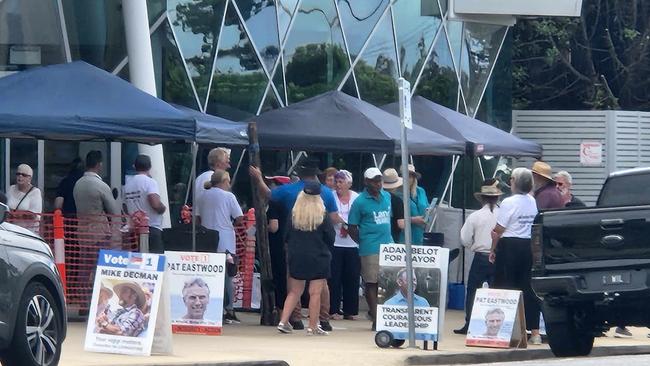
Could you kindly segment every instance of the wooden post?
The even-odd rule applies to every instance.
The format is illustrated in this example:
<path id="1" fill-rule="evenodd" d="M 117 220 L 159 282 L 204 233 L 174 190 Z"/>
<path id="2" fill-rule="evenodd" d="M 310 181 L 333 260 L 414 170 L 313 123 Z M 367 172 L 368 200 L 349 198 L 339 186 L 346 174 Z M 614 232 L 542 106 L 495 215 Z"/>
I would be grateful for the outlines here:
<path id="1" fill-rule="evenodd" d="M 270 326 L 276 325 L 278 318 L 275 301 L 275 295 L 268 238 L 266 207 L 266 197 L 261 196 L 255 181 L 251 181 L 253 196 L 253 206 L 255 210 L 256 228 L 256 244 L 259 249 L 260 258 L 261 294 L 261 315 L 260 324 Z M 249 160 L 252 165 L 261 169 L 260 148 L 259 148 L 256 123 L 251 121 L 248 125 L 249 149 L 248 147 Z"/>

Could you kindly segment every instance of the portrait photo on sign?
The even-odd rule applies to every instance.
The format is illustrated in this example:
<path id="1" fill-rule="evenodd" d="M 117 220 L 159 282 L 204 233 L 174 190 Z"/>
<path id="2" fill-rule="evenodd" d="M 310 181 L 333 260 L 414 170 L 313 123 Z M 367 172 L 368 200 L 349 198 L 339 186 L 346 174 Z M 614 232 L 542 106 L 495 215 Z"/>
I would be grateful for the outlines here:
<path id="1" fill-rule="evenodd" d="M 513 321 L 516 310 L 516 308 L 493 306 L 482 306 L 480 310 L 481 316 L 474 317 L 475 313 L 474 308 L 469 327 L 467 338 L 491 339 L 498 340 L 509 341 L 513 331 Z"/>
<path id="2" fill-rule="evenodd" d="M 379 275 L 378 304 L 391 305 L 407 305 L 408 288 L 407 271 L 405 267 L 381 267 Z M 440 269 L 436 268 L 413 268 L 414 307 L 440 307 Z"/>
<path id="3" fill-rule="evenodd" d="M 149 320 L 151 313 L 152 298 L 154 293 L 155 283 L 142 281 L 110 279 L 102 279 L 99 283 L 99 291 L 96 302 L 92 307 L 89 322 L 94 325 L 94 333 L 121 336 L 145 338 L 149 329 Z"/>
<path id="4" fill-rule="evenodd" d="M 178 275 L 170 276 L 171 284 L 171 310 L 173 323 L 184 324 L 221 325 L 223 309 L 223 283 L 217 283 L 210 281 L 212 278 L 207 279 L 192 275 Z"/>

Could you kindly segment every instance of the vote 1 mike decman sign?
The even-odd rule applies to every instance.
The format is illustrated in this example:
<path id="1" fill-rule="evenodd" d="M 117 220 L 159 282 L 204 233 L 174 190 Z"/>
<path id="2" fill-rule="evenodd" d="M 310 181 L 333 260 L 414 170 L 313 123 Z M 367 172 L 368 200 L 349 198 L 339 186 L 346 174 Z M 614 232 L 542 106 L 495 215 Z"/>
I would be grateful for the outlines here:
<path id="1" fill-rule="evenodd" d="M 140 355 L 150 355 L 163 282 L 165 259 L 164 255 L 106 250 L 100 250 L 98 260 L 88 321 L 84 348 L 88 351 Z"/>

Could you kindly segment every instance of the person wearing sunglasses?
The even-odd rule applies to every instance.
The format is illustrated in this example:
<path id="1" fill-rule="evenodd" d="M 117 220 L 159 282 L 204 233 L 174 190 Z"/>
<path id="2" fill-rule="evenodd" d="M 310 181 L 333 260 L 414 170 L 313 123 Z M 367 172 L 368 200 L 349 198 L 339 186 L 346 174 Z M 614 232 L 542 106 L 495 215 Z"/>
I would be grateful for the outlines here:
<path id="1" fill-rule="evenodd" d="M 39 225 L 38 221 L 40 217 L 38 214 L 42 213 L 42 198 L 41 191 L 36 187 L 32 185 L 33 170 L 28 164 L 20 164 L 16 170 L 16 184 L 10 186 L 7 192 L 7 199 L 8 207 L 13 211 L 12 215 L 15 220 L 15 224 L 37 233 L 39 232 Z"/>

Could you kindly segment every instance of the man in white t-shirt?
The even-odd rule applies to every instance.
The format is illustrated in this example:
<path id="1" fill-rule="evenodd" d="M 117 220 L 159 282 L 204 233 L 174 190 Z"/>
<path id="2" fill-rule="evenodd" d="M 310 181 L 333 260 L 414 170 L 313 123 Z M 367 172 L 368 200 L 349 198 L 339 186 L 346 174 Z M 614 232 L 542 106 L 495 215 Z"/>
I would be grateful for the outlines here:
<path id="1" fill-rule="evenodd" d="M 151 168 L 151 160 L 149 156 L 141 154 L 136 157 L 134 165 L 136 170 L 136 175 L 128 179 L 124 187 L 124 198 L 128 213 L 131 215 L 138 211 L 143 211 L 149 219 L 149 252 L 156 253 L 164 253 L 164 248 L 162 241 L 162 228 L 163 214 L 166 210 L 165 205 L 161 202 L 158 184 L 155 180 L 151 178 L 149 172 Z"/>
<path id="2" fill-rule="evenodd" d="M 215 170 L 222 170 L 227 171 L 230 167 L 230 150 L 222 147 L 218 147 L 210 150 L 207 157 L 208 165 L 210 169 L 199 175 L 195 180 L 194 213 L 198 216 L 200 211 L 201 197 L 206 190 L 204 186 L 206 183 L 210 181 Z"/>

